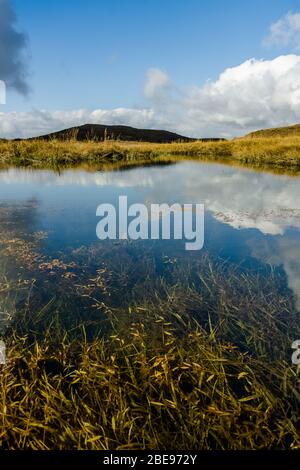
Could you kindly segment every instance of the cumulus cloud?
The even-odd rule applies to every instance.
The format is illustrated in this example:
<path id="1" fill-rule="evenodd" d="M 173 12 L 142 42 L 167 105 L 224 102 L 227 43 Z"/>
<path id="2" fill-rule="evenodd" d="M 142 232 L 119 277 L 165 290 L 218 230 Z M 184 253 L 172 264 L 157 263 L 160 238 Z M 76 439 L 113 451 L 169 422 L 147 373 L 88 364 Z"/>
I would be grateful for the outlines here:
<path id="1" fill-rule="evenodd" d="M 213 128 L 214 133 L 226 135 L 239 134 L 258 128 L 269 127 L 296 122 L 300 120 L 300 56 L 294 55 L 278 56 L 272 60 L 262 60 L 250 59 L 238 66 L 226 69 L 215 82 L 209 82 L 201 87 L 195 87 L 186 98 L 184 107 L 187 112 L 187 121 L 194 134 L 196 131 L 196 125 L 200 123 L 201 127 L 207 132 Z"/>
<path id="2" fill-rule="evenodd" d="M 300 51 L 300 13 L 292 13 L 290 12 L 280 19 L 272 24 L 270 28 L 269 35 L 265 39 L 263 43 L 267 46 L 272 46 L 285 47 L 290 46 Z"/>
<path id="3" fill-rule="evenodd" d="M 22 94 L 27 94 L 29 90 L 26 78 L 26 67 L 24 59 L 24 53 L 26 46 L 26 39 L 25 35 L 17 30 L 16 25 L 16 16 L 11 4 L 11 0 L 0 0 L 0 79 L 4 81 L 8 87 L 13 88 Z"/>
<path id="4" fill-rule="evenodd" d="M 182 89 L 177 88 L 166 73 L 158 69 L 151 69 L 147 74 L 144 91 L 149 106 L 142 108 L 118 108 L 110 110 L 105 109 L 64 111 L 47 111 L 35 110 L 24 113 L 0 113 L 0 137 L 24 137 L 42 134 L 67 127 L 88 123 L 119 124 L 150 128 L 162 128 L 193 137 L 212 137 L 216 136 L 227 137 L 241 135 L 256 129 L 283 125 L 300 122 L 300 55 L 291 54 L 280 56 L 272 60 L 264 60 L 250 59 L 237 66 L 225 69 L 216 80 L 207 82 L 203 85 Z"/>

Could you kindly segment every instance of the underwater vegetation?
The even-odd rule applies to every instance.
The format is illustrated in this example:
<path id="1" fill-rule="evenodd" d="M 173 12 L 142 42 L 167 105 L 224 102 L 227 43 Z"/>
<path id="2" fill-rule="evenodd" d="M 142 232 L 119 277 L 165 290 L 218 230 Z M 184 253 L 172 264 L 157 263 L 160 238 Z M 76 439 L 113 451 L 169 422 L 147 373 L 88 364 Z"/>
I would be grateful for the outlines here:
<path id="1" fill-rule="evenodd" d="M 46 233 L 29 233 L 19 231 L 16 208 L 3 207 L 2 212 L 0 287 L 0 309 L 2 314 L 1 333 L 7 348 L 7 364 L 0 367 L 0 447 L 7 449 L 169 449 L 171 441 L 173 449 L 300 449 L 300 405 L 299 370 L 291 362 L 291 344 L 300 334 L 300 316 L 291 293 L 275 269 L 254 274 L 213 257 L 203 250 L 198 257 L 185 259 L 167 253 L 147 251 L 137 242 L 112 243 L 84 246 L 54 258 L 42 252 Z"/>

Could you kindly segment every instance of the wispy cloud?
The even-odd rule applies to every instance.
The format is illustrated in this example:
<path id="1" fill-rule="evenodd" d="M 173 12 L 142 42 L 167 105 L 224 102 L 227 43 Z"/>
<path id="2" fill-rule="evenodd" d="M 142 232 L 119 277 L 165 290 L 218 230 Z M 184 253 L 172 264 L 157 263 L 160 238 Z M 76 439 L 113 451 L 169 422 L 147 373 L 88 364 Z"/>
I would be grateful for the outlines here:
<path id="1" fill-rule="evenodd" d="M 13 88 L 22 94 L 27 95 L 29 88 L 27 81 L 27 69 L 23 54 L 26 49 L 27 40 L 25 35 L 17 30 L 16 25 L 16 16 L 10 0 L 0 0 L 0 80 L 4 80 L 7 86 Z"/>
<path id="2" fill-rule="evenodd" d="M 294 13 L 288 12 L 285 16 L 281 18 L 270 26 L 270 30 L 268 36 L 264 39 L 263 44 L 266 46 L 290 47 L 296 50 L 300 50 L 300 13 Z"/>
<path id="3" fill-rule="evenodd" d="M 150 68 L 147 73 L 144 88 L 144 93 L 146 98 L 151 99 L 159 99 L 163 96 L 165 96 L 166 92 L 172 88 L 172 85 L 169 77 L 167 73 L 157 68 Z"/>

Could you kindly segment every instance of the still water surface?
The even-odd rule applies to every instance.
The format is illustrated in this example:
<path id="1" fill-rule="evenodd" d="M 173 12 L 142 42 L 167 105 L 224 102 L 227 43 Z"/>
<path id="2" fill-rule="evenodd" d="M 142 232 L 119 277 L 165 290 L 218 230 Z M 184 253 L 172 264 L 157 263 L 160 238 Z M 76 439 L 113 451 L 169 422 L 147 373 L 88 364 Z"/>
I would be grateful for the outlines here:
<path id="1" fill-rule="evenodd" d="M 66 264 L 74 259 L 81 272 L 81 282 L 85 274 L 87 280 L 102 267 L 103 260 L 96 250 L 104 249 L 105 243 L 111 243 L 105 255 L 110 261 L 110 269 L 118 271 L 120 285 L 124 285 L 128 297 L 136 284 L 145 276 L 168 276 L 164 269 L 165 261 L 175 259 L 178 264 L 188 261 L 192 263 L 200 259 L 204 252 L 213 258 L 234 266 L 242 272 L 246 269 L 253 273 L 272 273 L 280 278 L 280 286 L 289 293 L 296 309 L 300 306 L 300 180 L 296 177 L 242 169 L 216 164 L 182 162 L 177 164 L 105 172 L 74 169 L 60 172 L 11 168 L 0 172 L 0 201 L 1 231 L 6 243 L 8 238 L 30 240 L 33 235 L 42 234 L 39 238 L 40 263 L 63 259 Z M 203 203 L 205 207 L 205 243 L 202 252 L 186 252 L 183 242 L 165 241 L 100 242 L 96 236 L 96 208 L 101 203 L 111 203 L 117 205 L 119 195 L 127 195 L 129 204 L 136 202 L 147 204 L 154 203 Z M 23 247 L 16 251 L 16 259 L 21 256 L 14 275 L 21 276 L 25 264 Z M 39 279 L 40 287 L 47 282 L 52 269 L 41 270 Z M 76 284 L 75 274 L 64 268 L 65 278 Z M 155 268 L 148 275 L 144 267 L 151 259 L 155 261 Z M 124 291 L 116 289 L 115 296 L 122 304 Z M 91 247 L 97 252 L 91 255 Z M 132 262 L 132 269 L 127 269 Z"/>

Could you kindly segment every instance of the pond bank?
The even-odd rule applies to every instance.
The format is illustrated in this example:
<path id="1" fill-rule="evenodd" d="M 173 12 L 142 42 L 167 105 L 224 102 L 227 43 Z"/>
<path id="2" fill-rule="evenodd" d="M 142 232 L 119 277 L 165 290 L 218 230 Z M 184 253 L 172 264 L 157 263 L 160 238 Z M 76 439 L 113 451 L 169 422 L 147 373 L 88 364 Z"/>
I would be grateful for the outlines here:
<path id="1" fill-rule="evenodd" d="M 249 138 L 235 139 L 231 141 L 207 142 L 198 141 L 189 143 L 154 144 L 143 142 L 131 142 L 111 141 L 97 142 L 93 141 L 79 142 L 74 140 L 66 141 L 55 140 L 49 141 L 34 140 L 14 141 L 0 141 L 0 162 L 2 166 L 9 165 L 24 166 L 36 168 L 63 167 L 82 164 L 108 166 L 109 168 L 120 165 L 125 166 L 164 162 L 188 159 L 196 159 L 210 161 L 221 161 L 256 168 L 285 171 L 296 174 L 300 172 L 300 137 L 290 137 L 276 138 Z"/>

